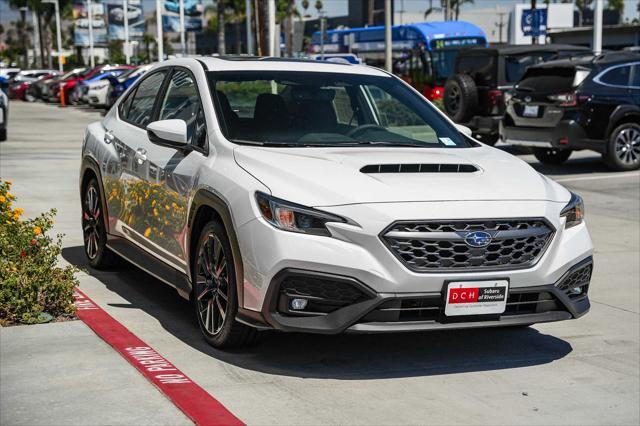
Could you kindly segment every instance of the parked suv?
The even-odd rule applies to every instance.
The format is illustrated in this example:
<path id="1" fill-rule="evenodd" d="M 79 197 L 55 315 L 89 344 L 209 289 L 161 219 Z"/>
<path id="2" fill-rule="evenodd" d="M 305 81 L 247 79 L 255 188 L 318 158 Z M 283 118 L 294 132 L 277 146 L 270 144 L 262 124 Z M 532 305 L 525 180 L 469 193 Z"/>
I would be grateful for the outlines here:
<path id="1" fill-rule="evenodd" d="M 475 137 L 487 144 L 494 145 L 499 140 L 499 123 L 505 110 L 504 93 L 519 81 L 529 66 L 553 59 L 590 53 L 590 49 L 578 46 L 555 44 L 530 46 L 508 46 L 499 48 L 471 47 L 460 52 L 455 63 L 454 74 L 446 81 L 443 100 L 445 111 L 450 118 L 471 128 Z"/>
<path id="2" fill-rule="evenodd" d="M 521 80 L 507 97 L 507 108 L 502 124 L 501 134 L 506 142 L 517 145 L 532 146 L 537 159 L 544 163 L 558 164 L 567 160 L 573 150 L 588 149 L 601 153 L 607 166 L 615 170 L 631 170 L 640 168 L 640 54 L 633 52 L 621 52 L 580 59 L 554 61 L 529 68 Z"/>
<path id="3" fill-rule="evenodd" d="M 197 321 L 206 340 L 219 348 L 247 343 L 258 329 L 330 334 L 345 332 L 386 332 L 525 325 L 580 317 L 589 310 L 588 291 L 592 267 L 592 243 L 584 223 L 582 199 L 507 153 L 475 142 L 467 129 L 454 124 L 403 81 L 383 71 L 365 66 L 270 58 L 203 57 L 168 60 L 153 67 L 126 91 L 101 122 L 89 124 L 82 147 L 80 184 L 85 251 L 91 266 L 105 269 L 120 255 L 176 288 L 183 297 L 192 300 Z"/>

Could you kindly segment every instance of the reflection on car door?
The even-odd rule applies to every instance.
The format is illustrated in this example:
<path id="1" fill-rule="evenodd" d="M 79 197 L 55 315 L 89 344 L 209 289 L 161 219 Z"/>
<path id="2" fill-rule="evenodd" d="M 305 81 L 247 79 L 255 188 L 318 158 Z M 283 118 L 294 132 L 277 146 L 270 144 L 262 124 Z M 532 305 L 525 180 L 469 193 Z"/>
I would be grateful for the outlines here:
<path id="1" fill-rule="evenodd" d="M 114 234 L 122 236 L 139 245 L 143 244 L 144 240 L 143 236 L 146 229 L 144 215 L 148 208 L 146 200 L 149 196 L 145 182 L 149 173 L 153 173 L 141 143 L 147 138 L 146 131 L 146 126 L 152 120 L 158 96 L 167 73 L 165 69 L 147 76 L 127 97 L 120 105 L 118 118 L 110 120 L 105 123 L 106 130 L 105 141 L 109 140 L 116 150 L 119 161 L 117 172 L 104 177 L 104 186 L 109 214 L 110 230 Z"/>
<path id="2" fill-rule="evenodd" d="M 174 266 L 184 270 L 188 269 L 187 248 L 187 217 L 189 196 L 193 188 L 199 167 L 206 158 L 207 141 L 205 120 L 195 79 L 187 69 L 175 68 L 166 84 L 166 88 L 159 98 L 157 120 L 180 119 L 186 121 L 189 143 L 194 146 L 194 150 L 182 150 L 158 145 L 151 142 L 146 136 L 138 140 L 138 149 L 144 150 L 146 156 L 147 174 L 137 197 L 143 201 L 146 208 L 140 211 L 140 217 L 135 219 L 145 225 L 140 229 L 145 239 L 145 245 L 158 251 L 163 258 Z"/>

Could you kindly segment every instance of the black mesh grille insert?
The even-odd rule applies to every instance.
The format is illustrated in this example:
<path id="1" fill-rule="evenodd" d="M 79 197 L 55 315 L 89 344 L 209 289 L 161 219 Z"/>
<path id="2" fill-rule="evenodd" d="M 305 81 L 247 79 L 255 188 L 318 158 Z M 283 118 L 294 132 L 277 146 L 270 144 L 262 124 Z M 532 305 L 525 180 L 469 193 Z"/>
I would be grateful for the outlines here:
<path id="1" fill-rule="evenodd" d="M 389 248 L 409 269 L 419 272 L 431 272 L 461 269 L 470 270 L 483 270 L 531 267 L 541 257 L 553 236 L 554 232 L 552 226 L 542 219 L 500 219 L 498 220 L 466 220 L 410 222 L 397 222 L 383 232 L 382 238 Z M 477 235 L 490 236 L 483 246 L 477 246 L 471 238 L 475 231 Z"/>
<path id="2" fill-rule="evenodd" d="M 566 293 L 570 297 L 574 298 L 584 296 L 587 292 L 591 277 L 593 268 L 593 264 L 589 263 L 565 276 L 557 285 L 558 288 Z M 571 290 L 582 286 L 582 291 L 575 293 Z"/>
<path id="3" fill-rule="evenodd" d="M 339 281 L 326 278 L 321 278 L 302 276 L 288 276 L 281 284 L 280 291 L 289 296 L 297 296 L 314 298 L 329 302 L 333 302 L 346 305 L 356 303 L 368 299 L 367 295 L 355 286 L 346 282 Z"/>

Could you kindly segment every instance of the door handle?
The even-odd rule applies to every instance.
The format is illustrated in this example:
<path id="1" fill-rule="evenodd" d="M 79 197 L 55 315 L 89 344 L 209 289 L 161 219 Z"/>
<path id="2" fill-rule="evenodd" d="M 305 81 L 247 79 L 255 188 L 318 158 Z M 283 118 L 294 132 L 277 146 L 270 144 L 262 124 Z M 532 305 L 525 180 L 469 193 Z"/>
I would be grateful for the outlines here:
<path id="1" fill-rule="evenodd" d="M 135 158 L 138 164 L 141 165 L 147 160 L 147 155 L 146 157 L 147 152 L 146 150 L 142 148 L 138 148 L 136 151 L 135 156 Z"/>
<path id="2" fill-rule="evenodd" d="M 108 144 L 112 143 L 115 139 L 115 137 L 112 130 L 108 130 L 110 131 L 105 132 L 104 137 L 104 141 L 107 145 Z"/>

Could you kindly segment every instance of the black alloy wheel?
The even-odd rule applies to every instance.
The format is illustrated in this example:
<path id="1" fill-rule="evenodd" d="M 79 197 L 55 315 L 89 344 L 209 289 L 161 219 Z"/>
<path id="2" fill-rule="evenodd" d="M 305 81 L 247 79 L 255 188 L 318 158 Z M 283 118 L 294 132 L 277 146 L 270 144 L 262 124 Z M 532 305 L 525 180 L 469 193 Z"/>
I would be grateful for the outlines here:
<path id="1" fill-rule="evenodd" d="M 615 128 L 611 134 L 608 142 L 607 151 L 603 156 L 606 165 L 613 170 L 624 171 L 635 170 L 640 168 L 640 125 L 633 123 L 625 123 Z"/>
<path id="2" fill-rule="evenodd" d="M 95 178 L 92 178 L 87 185 L 83 194 L 82 207 L 82 224 L 84 245 L 85 253 L 90 265 L 97 269 L 105 269 L 114 265 L 117 259 L 116 255 L 106 247 L 107 234 L 106 230 L 104 212 L 100 196 L 100 189 Z"/>
<path id="3" fill-rule="evenodd" d="M 209 335 L 216 336 L 222 328 L 226 319 L 229 306 L 229 265 L 219 237 L 213 233 L 208 233 L 199 250 L 196 269 L 195 290 L 197 308 L 200 324 Z"/>
<path id="4" fill-rule="evenodd" d="M 219 222 L 210 221 L 203 228 L 200 234 L 193 264 L 193 301 L 198 324 L 205 339 L 208 343 L 217 348 L 227 348 L 243 346 L 250 343 L 255 336 L 255 330 L 237 321 L 238 304 L 236 272 L 235 263 L 230 243 L 224 228 Z"/>

